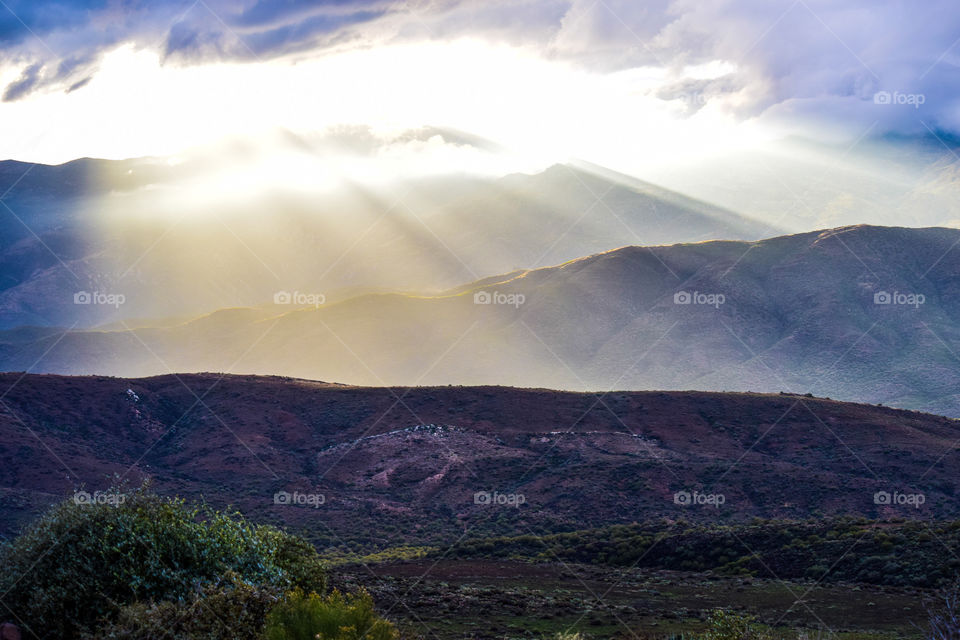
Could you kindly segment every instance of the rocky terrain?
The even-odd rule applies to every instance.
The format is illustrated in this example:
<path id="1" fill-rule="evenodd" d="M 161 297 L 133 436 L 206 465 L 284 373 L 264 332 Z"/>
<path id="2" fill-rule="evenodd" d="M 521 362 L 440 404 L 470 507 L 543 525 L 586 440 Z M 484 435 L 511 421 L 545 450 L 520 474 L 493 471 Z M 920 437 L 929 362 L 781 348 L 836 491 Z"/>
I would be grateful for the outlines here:
<path id="1" fill-rule="evenodd" d="M 503 387 L 365 388 L 273 377 L 188 375 L 133 379 L 4 374 L 0 378 L 0 486 L 3 533 L 10 535 L 32 514 L 56 500 L 83 489 L 93 499 L 121 478 L 134 484 L 149 476 L 160 491 L 237 507 L 257 519 L 282 523 L 339 552 L 451 542 L 460 537 L 552 532 L 665 518 L 715 523 L 742 521 L 756 516 L 805 519 L 812 514 L 852 514 L 872 517 L 945 518 L 960 514 L 954 497 L 960 472 L 957 449 L 960 427 L 952 418 L 795 395 L 688 392 L 617 392 L 605 395 Z M 901 499 L 922 494 L 923 501 Z"/>

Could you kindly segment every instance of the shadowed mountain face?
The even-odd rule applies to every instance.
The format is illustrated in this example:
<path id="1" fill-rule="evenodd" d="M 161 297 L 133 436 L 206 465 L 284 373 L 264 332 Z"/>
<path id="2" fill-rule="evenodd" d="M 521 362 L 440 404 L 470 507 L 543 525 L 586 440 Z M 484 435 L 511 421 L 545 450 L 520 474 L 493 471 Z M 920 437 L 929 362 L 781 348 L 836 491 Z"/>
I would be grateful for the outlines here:
<path id="1" fill-rule="evenodd" d="M 174 164 L 153 158 L 123 161 L 78 160 L 59 167 L 0 161 L 0 329 L 21 326 L 89 326 L 138 318 L 186 318 L 223 308 L 269 304 L 278 291 L 305 291 L 332 301 L 361 292 L 393 290 L 435 292 L 488 274 L 547 265 L 630 244 L 655 244 L 718 238 L 755 239 L 771 234 L 773 229 L 696 200 L 593 167 L 585 170 L 559 164 L 538 175 L 512 175 L 498 180 L 459 176 L 405 181 L 400 184 L 323 186 L 324 175 L 300 188 L 261 190 L 258 195 L 244 195 L 244 173 L 228 178 L 215 173 L 201 157 Z M 77 292 L 91 293 L 91 303 L 74 304 Z"/>
<path id="2" fill-rule="evenodd" d="M 176 371 L 265 372 L 358 384 L 503 384 L 575 389 L 698 389 L 809 392 L 845 400 L 875 402 L 960 416 L 960 250 L 960 230 L 854 227 L 775 238 L 759 242 L 720 242 L 654 247 L 628 247 L 552 267 L 486 279 L 434 298 L 394 294 L 364 295 L 341 302 L 283 313 L 246 309 L 225 310 L 178 326 L 115 331 L 14 330 L 0 334 L 0 366 L 6 369 L 61 373 L 104 373 L 139 376 Z"/>
<path id="3" fill-rule="evenodd" d="M 602 395 L 499 387 L 363 388 L 287 379 L 204 374 L 134 379 L 2 374 L 3 401 L 0 423 L 2 533 L 9 534 L 32 513 L 83 484 L 88 493 L 106 489 L 113 475 L 133 481 L 152 476 L 161 490 L 189 497 L 203 496 L 215 505 L 232 504 L 259 518 L 283 522 L 327 542 L 403 543 L 428 544 L 465 534 L 552 531 L 665 517 L 707 522 L 732 522 L 756 516 L 805 517 L 812 513 L 918 518 L 958 516 L 960 509 L 953 497 L 960 475 L 955 443 L 960 434 L 955 420 L 911 412 L 799 396 L 686 392 L 619 392 Z M 875 501 L 876 492 L 924 496 L 923 504 Z M 684 504 L 683 493 L 724 496 L 722 504 Z M 273 498 L 279 493 L 324 497 L 309 502 L 291 497 Z"/>

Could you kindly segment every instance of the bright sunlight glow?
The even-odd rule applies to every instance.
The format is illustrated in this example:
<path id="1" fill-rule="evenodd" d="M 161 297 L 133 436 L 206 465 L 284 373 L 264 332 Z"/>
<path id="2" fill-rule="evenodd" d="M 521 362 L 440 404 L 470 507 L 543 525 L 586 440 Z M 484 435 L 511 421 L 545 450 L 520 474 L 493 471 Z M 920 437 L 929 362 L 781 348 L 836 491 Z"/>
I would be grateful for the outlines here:
<path id="1" fill-rule="evenodd" d="M 186 67 L 162 64 L 156 52 L 122 45 L 107 56 L 101 70 L 88 85 L 73 93 L 51 92 L 0 105 L 0 137 L 3 155 L 19 159 L 55 163 L 81 156 L 112 158 L 170 155 L 232 139 L 265 136 L 279 129 L 300 133 L 320 132 L 337 125 L 360 124 L 386 136 L 426 125 L 468 131 L 501 145 L 514 160 L 483 161 L 476 153 L 454 152 L 439 143 L 416 150 L 433 160 L 418 159 L 415 173 L 460 170 L 485 172 L 531 169 L 576 156 L 623 170 L 640 171 L 763 144 L 766 134 L 725 114 L 722 104 L 706 104 L 692 114 L 684 100 L 656 98 L 658 87 L 677 80 L 661 68 L 641 68 L 603 74 L 544 59 L 524 50 L 467 39 L 445 44 L 422 43 L 353 51 L 303 60 L 262 63 L 221 63 Z M 713 78 L 729 73 L 733 66 L 720 61 L 683 70 L 685 78 Z M 395 148 L 386 152 L 388 161 L 379 172 L 403 171 L 410 162 Z"/>

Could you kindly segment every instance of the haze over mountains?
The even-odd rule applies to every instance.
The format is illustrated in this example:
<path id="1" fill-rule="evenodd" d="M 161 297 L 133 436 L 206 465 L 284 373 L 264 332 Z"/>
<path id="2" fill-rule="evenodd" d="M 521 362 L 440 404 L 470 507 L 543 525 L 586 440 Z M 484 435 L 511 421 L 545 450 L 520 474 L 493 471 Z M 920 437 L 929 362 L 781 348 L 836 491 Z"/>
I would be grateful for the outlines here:
<path id="1" fill-rule="evenodd" d="M 641 181 L 591 167 L 556 165 L 537 175 L 516 174 L 497 179 L 466 175 L 412 179 L 374 185 L 358 183 L 326 184 L 328 176 L 309 173 L 323 168 L 302 152 L 282 168 L 276 185 L 250 185 L 269 171 L 241 151 L 236 165 L 221 173 L 207 156 L 121 161 L 78 160 L 58 166 L 0 162 L 0 329 L 25 325 L 82 327 L 137 318 L 188 318 L 223 308 L 267 304 L 278 291 L 301 291 L 319 295 L 330 301 L 365 291 L 409 291 L 436 292 L 486 275 L 557 263 L 629 244 L 660 244 L 716 238 L 757 239 L 774 233 L 773 227 Z M 72 304 L 78 291 L 122 295 L 122 304 Z"/>
<path id="2" fill-rule="evenodd" d="M 58 166 L 0 163 L 0 369 L 129 376 L 206 371 L 273 374 L 367 385 L 496 384 L 565 389 L 685 389 L 807 392 L 960 416 L 960 332 L 955 229 L 854 226 L 785 235 L 779 229 L 813 224 L 819 218 L 792 219 L 790 210 L 771 224 L 761 205 L 745 216 L 589 163 L 555 165 L 541 172 L 492 178 L 463 174 L 367 182 L 316 173 L 318 149 L 299 139 L 283 140 L 281 155 L 262 165 L 255 148 L 119 161 L 82 159 Z M 931 144 L 872 142 L 867 146 L 909 171 L 889 188 L 928 194 L 929 200 L 899 201 L 925 221 L 949 219 L 953 212 L 940 204 L 956 190 L 951 161 Z M 861 184 L 847 165 L 836 177 L 854 195 L 877 189 L 879 172 L 865 172 Z M 837 184 L 811 181 L 799 198 L 823 205 L 822 220 L 836 219 L 816 193 L 838 193 Z M 825 156 L 826 147 L 809 145 L 775 174 Z M 889 215 L 858 198 L 868 218 Z M 750 187 L 761 203 L 774 194 Z"/>
<path id="3" fill-rule="evenodd" d="M 778 153 L 755 153 L 680 170 L 652 171 L 653 182 L 671 185 L 674 191 L 588 163 L 556 165 L 536 174 L 513 174 L 500 178 L 463 174 L 367 180 L 333 174 L 325 154 L 346 144 L 351 153 L 369 153 L 355 132 L 345 140 L 284 137 L 268 161 L 259 147 L 241 144 L 171 157 L 115 161 L 82 159 L 56 166 L 0 161 L 0 329 L 27 325 L 88 327 L 121 321 L 143 325 L 183 321 L 224 308 L 267 305 L 278 291 L 299 291 L 322 296 L 329 302 L 367 292 L 414 292 L 432 294 L 492 275 L 553 265 L 627 245 L 656 245 L 709 240 L 757 240 L 777 235 L 865 223 L 913 227 L 958 225 L 960 194 L 956 154 L 942 139 L 867 139 L 848 149 L 795 139 Z M 431 130 L 415 134 L 473 150 L 485 144 L 458 132 Z M 72 296 L 79 291 L 122 295 L 123 305 L 74 305 Z"/>
<path id="4" fill-rule="evenodd" d="M 860 226 L 747 242 L 721 241 L 653 247 L 627 247 L 551 267 L 484 279 L 437 296 L 366 294 L 335 303 L 297 308 L 229 309 L 173 326 L 67 332 L 56 329 L 18 329 L 0 333 L 0 367 L 8 370 L 134 376 L 191 371 L 262 372 L 355 384 L 500 384 L 567 389 L 690 389 L 810 392 L 845 400 L 884 403 L 960 417 L 960 253 L 952 250 L 960 241 L 960 230 L 895 228 Z"/>
<path id="5" fill-rule="evenodd" d="M 799 138 L 785 139 L 778 149 L 745 151 L 720 159 L 700 159 L 683 168 L 653 169 L 646 178 L 661 185 L 776 225 L 791 233 L 865 223 L 879 225 L 916 227 L 937 226 L 960 227 L 960 160 L 957 138 L 944 132 L 928 133 L 922 136 L 865 136 L 852 142 L 830 143 Z"/>

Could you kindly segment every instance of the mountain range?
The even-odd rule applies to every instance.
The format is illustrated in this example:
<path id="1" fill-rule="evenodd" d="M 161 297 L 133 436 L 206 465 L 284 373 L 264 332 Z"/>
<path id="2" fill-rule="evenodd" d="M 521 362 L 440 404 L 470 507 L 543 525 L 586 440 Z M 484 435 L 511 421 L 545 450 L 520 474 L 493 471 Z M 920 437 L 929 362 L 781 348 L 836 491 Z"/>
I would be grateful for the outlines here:
<path id="1" fill-rule="evenodd" d="M 538 174 L 514 174 L 499 178 L 456 175 L 370 184 L 328 180 L 322 175 L 302 175 L 302 184 L 282 184 L 248 193 L 246 182 L 258 179 L 265 168 L 241 163 L 225 175 L 210 168 L 218 164 L 203 155 L 180 159 L 150 158 L 116 161 L 81 159 L 57 166 L 0 161 L 0 329 L 27 325 L 93 327 L 103 323 L 187 319 L 223 308 L 269 304 L 280 291 L 305 291 L 331 302 L 371 291 L 437 292 L 486 275 L 558 263 L 629 244 L 662 244 L 716 238 L 757 239 L 775 232 L 775 228 L 651 184 L 592 166 L 556 165 Z M 104 304 L 73 304 L 78 293 L 99 294 Z"/>
<path id="2" fill-rule="evenodd" d="M 630 246 L 549 267 L 482 279 L 438 295 L 366 294 L 324 304 L 226 309 L 181 323 L 66 331 L 54 328 L 22 328 L 0 332 L 0 368 L 17 371 L 138 376 L 176 372 L 221 371 L 241 373 L 268 373 L 362 385 L 491 384 L 578 390 L 635 389 L 686 389 L 813 393 L 845 400 L 886 404 L 960 417 L 960 270 L 960 230 L 940 228 L 916 229 L 858 226 L 771 238 L 757 242 L 717 241 L 666 246 Z"/>
<path id="3" fill-rule="evenodd" d="M 918 136 L 865 136 L 854 144 L 817 141 L 797 137 L 784 140 L 777 150 L 745 150 L 720 158 L 703 158 L 682 168 L 655 168 L 644 174 L 646 178 L 661 185 L 776 225 L 789 233 L 866 223 L 880 225 L 919 227 L 960 225 L 960 142 L 954 135 L 926 133 Z"/>

